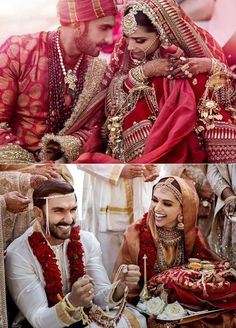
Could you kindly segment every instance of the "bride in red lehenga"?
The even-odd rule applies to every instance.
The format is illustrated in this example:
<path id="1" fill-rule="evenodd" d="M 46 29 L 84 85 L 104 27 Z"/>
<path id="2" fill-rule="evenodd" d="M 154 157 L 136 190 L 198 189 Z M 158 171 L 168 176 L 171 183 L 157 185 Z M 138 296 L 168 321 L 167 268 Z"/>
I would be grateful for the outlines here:
<path id="1" fill-rule="evenodd" d="M 145 281 L 144 255 L 147 254 L 146 267 L 147 286 L 151 297 L 160 296 L 167 303 L 172 303 L 177 300 L 183 307 L 197 311 L 211 309 L 219 309 L 218 313 L 205 314 L 194 318 L 186 317 L 181 322 L 177 320 L 165 325 L 159 320 L 149 317 L 149 328 L 168 327 L 203 327 L 230 328 L 236 326 L 236 318 L 234 314 L 236 307 L 236 272 L 227 261 L 223 261 L 219 256 L 210 249 L 205 237 L 197 225 L 198 206 L 199 200 L 194 186 L 190 181 L 177 177 L 167 177 L 162 179 L 153 187 L 152 200 L 149 211 L 140 220 L 129 226 L 124 235 L 124 239 L 113 270 L 113 277 L 121 264 L 134 264 L 139 265 L 141 274 L 139 288 L 129 294 L 131 303 L 137 303 Z"/>
<path id="2" fill-rule="evenodd" d="M 190 163 L 223 161 L 228 162 L 236 161 L 236 144 L 235 140 L 236 130 L 234 113 L 235 109 L 231 106 L 235 91 L 231 83 L 225 57 L 221 48 L 208 33 L 195 25 L 184 13 L 174 0 L 142 0 L 129 2 L 125 9 L 122 22 L 124 35 L 116 45 L 103 83 L 107 88 L 105 111 L 106 121 L 103 126 L 101 136 L 94 138 L 93 143 L 87 144 L 77 162 L 94 162 L 98 163 L 111 162 L 136 162 L 146 163 L 157 162 Z M 103 153 L 97 153 L 102 150 L 93 146 L 98 144 L 101 137 L 103 138 Z"/>

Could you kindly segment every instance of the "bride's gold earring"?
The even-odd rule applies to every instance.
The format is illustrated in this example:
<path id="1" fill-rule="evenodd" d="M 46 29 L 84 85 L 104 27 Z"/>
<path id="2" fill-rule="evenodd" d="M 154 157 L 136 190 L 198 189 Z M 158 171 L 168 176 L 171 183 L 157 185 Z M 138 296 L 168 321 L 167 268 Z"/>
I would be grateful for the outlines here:
<path id="1" fill-rule="evenodd" d="M 178 220 L 177 229 L 183 231 L 184 230 L 183 215 L 181 214 L 179 214 L 177 220 Z"/>

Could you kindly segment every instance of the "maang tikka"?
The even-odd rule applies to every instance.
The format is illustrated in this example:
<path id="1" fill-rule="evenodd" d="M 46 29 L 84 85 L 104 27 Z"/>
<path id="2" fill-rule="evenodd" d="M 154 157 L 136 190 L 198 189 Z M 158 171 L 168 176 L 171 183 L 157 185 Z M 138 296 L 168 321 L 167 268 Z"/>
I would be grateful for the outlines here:
<path id="1" fill-rule="evenodd" d="M 131 9 L 129 13 L 127 15 L 123 16 L 122 21 L 123 30 L 124 34 L 128 36 L 132 34 L 137 30 L 138 26 L 137 21 L 136 23 L 135 14 L 138 12 L 135 12 Z"/>

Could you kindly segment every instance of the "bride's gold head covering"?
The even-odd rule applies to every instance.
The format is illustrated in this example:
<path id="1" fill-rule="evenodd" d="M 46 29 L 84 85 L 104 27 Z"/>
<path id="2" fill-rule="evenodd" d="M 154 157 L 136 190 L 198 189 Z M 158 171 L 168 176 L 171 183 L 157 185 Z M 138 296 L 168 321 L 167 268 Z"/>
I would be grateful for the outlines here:
<path id="1" fill-rule="evenodd" d="M 225 60 L 222 50 L 216 41 L 205 31 L 197 26 L 184 12 L 175 0 L 132 0 L 127 3 L 124 13 L 129 13 L 123 17 L 123 27 L 127 30 L 130 24 L 131 31 L 134 30 L 134 25 L 135 23 L 131 16 L 135 17 L 135 14 L 140 11 L 145 14 L 156 28 L 160 36 L 163 46 L 175 45 L 183 50 L 188 57 L 214 57 L 224 62 Z"/>
<path id="2" fill-rule="evenodd" d="M 153 188 L 153 193 L 156 188 L 163 187 L 167 188 L 176 198 L 179 202 L 182 207 L 182 211 L 184 227 L 184 232 L 185 252 L 188 257 L 191 254 L 195 243 L 196 237 L 196 232 L 195 228 L 197 223 L 199 200 L 196 190 L 192 182 L 179 177 L 174 176 L 172 177 L 164 178 L 160 180 Z M 158 241 L 158 235 L 156 229 L 155 221 L 152 214 L 152 210 L 150 209 L 148 219 L 148 225 L 151 231 L 153 237 L 156 242 Z"/>

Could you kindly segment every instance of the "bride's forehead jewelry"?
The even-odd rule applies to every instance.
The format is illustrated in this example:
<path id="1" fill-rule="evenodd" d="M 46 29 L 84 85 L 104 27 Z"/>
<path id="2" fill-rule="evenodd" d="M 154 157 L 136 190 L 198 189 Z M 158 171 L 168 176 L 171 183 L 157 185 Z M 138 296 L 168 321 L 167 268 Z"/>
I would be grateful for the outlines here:
<path id="1" fill-rule="evenodd" d="M 181 192 L 172 184 L 175 180 L 175 179 L 170 177 L 166 180 L 162 182 L 156 184 L 156 186 L 154 186 L 154 190 L 161 188 L 162 190 L 166 190 L 172 192 L 170 193 L 174 194 L 177 199 L 182 206 L 183 204 L 183 200 Z"/>
<path id="2" fill-rule="evenodd" d="M 124 34 L 128 36 L 132 34 L 137 30 L 138 26 L 138 25 L 135 18 L 135 14 L 137 14 L 137 11 L 135 11 L 131 8 L 130 12 L 127 15 L 123 16 L 122 21 L 123 30 Z"/>

